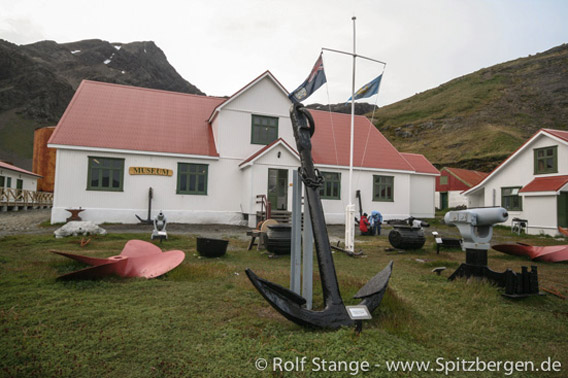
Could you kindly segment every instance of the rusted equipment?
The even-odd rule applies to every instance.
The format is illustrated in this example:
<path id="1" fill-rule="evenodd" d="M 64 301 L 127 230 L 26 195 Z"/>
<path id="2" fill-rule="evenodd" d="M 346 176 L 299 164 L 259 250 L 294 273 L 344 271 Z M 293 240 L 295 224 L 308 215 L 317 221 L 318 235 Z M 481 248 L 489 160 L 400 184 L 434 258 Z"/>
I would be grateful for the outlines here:
<path id="1" fill-rule="evenodd" d="M 67 209 L 65 210 L 71 213 L 71 216 L 66 219 L 67 222 L 74 221 L 82 221 L 82 218 L 78 215 L 86 209 L 82 209 L 80 206 L 78 209 Z"/>
<path id="2" fill-rule="evenodd" d="M 515 244 L 504 244 L 491 246 L 493 249 L 508 254 L 519 256 L 526 256 L 535 261 L 552 262 L 559 262 L 568 261 L 568 245 L 546 246 L 534 246 L 522 243 L 517 243 Z"/>
<path id="3" fill-rule="evenodd" d="M 340 294 L 321 200 L 319 193 L 319 187 L 323 181 L 321 175 L 314 167 L 311 152 L 312 147 L 310 138 L 315 133 L 315 124 L 308 110 L 300 102 L 291 106 L 290 114 L 298 151 L 301 158 L 301 165 L 300 174 L 305 187 L 305 196 L 310 211 L 318 264 L 321 280 L 324 305 L 321 311 L 308 310 L 305 306 L 307 299 L 284 287 L 258 277 L 250 268 L 246 270 L 247 275 L 255 287 L 268 302 L 280 313 L 288 319 L 302 326 L 324 328 L 336 328 L 355 325 L 356 320 L 351 318 L 344 304 Z M 363 299 L 361 304 L 366 305 L 370 313 L 378 307 L 384 295 L 392 272 L 392 261 L 357 293 L 356 297 Z"/>
<path id="4" fill-rule="evenodd" d="M 141 222 L 139 223 L 151 225 L 153 224 L 153 222 L 151 218 L 151 210 L 152 206 L 153 192 L 152 187 L 149 187 L 148 194 L 148 212 L 147 219 L 143 219 L 139 217 L 139 216 L 135 214 L 136 218 Z"/>
<path id="5" fill-rule="evenodd" d="M 434 231 L 432 233 L 433 237 L 434 236 L 436 244 L 436 253 L 439 254 L 440 249 L 443 248 L 450 248 L 448 249 L 456 248 L 460 248 L 461 250 L 461 239 L 456 238 L 444 237 L 440 236 L 438 232 Z"/>
<path id="6" fill-rule="evenodd" d="M 269 225 L 268 230 L 266 234 L 266 249 L 270 252 L 281 255 L 290 254 L 291 250 L 291 225 L 287 224 L 276 224 L 274 225 Z"/>
<path id="7" fill-rule="evenodd" d="M 219 257 L 225 255 L 227 250 L 228 245 L 228 241 L 226 240 L 198 237 L 197 242 L 196 248 L 198 253 L 202 256 L 211 258 L 215 257 Z"/>
<path id="8" fill-rule="evenodd" d="M 423 227 L 429 227 L 429 223 L 410 217 L 403 220 L 390 220 L 386 222 L 392 225 L 393 227 L 388 236 L 390 244 L 395 248 L 400 249 L 419 249 L 423 247 L 426 241 L 424 233 Z"/>
<path id="9" fill-rule="evenodd" d="M 52 250 L 51 252 L 93 266 L 60 276 L 58 279 L 62 280 L 85 279 L 96 279 L 114 275 L 122 277 L 135 277 L 154 278 L 164 274 L 172 270 L 180 264 L 185 259 L 185 254 L 183 251 L 175 250 L 164 252 L 158 247 L 151 243 L 139 240 L 130 240 L 126 244 L 121 253 L 118 255 L 107 258 L 97 258 L 56 251 Z"/>
<path id="10" fill-rule="evenodd" d="M 558 231 L 565 236 L 568 237 L 568 228 L 566 228 L 558 226 Z"/>
<path id="11" fill-rule="evenodd" d="M 507 221 L 508 213 L 504 208 L 482 208 L 447 212 L 444 218 L 446 224 L 457 226 L 463 238 L 462 248 L 466 253 L 466 262 L 459 267 L 448 279 L 453 280 L 458 277 L 471 277 L 486 278 L 498 286 L 505 288 L 504 296 L 515 298 L 520 298 L 532 295 L 539 294 L 537 267 L 532 265 L 530 272 L 527 267 L 522 267 L 522 273 L 516 273 L 509 269 L 502 273 L 493 271 L 487 266 L 488 262 L 487 252 L 489 248 L 489 243 L 493 234 L 493 224 Z"/>

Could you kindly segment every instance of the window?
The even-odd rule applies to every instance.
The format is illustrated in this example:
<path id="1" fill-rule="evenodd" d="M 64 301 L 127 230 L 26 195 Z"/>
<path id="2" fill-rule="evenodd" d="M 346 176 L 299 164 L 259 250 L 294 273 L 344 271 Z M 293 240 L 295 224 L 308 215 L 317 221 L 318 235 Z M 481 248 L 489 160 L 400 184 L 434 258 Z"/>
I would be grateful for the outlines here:
<path id="1" fill-rule="evenodd" d="M 198 164 L 178 163 L 178 170 L 177 193 L 180 194 L 205 195 L 207 194 L 207 184 L 208 166 L 203 164 Z"/>
<path id="2" fill-rule="evenodd" d="M 7 177 L 6 180 L 6 188 L 11 188 L 12 177 L 11 179 L 11 177 Z"/>
<path id="3" fill-rule="evenodd" d="M 254 144 L 260 144 L 267 145 L 275 141 L 278 137 L 278 117 L 270 117 L 264 116 L 252 115 L 252 120 L 251 143 Z"/>
<path id="4" fill-rule="evenodd" d="M 377 176 L 373 175 L 373 201 L 379 201 L 390 202 L 394 201 L 394 176 Z"/>
<path id="5" fill-rule="evenodd" d="M 124 159 L 114 158 L 89 157 L 89 165 L 87 190 L 116 191 L 123 191 Z"/>
<path id="6" fill-rule="evenodd" d="M 22 190 L 23 188 L 23 180 L 21 179 L 17 179 L 16 182 L 16 189 Z"/>
<path id="7" fill-rule="evenodd" d="M 340 188 L 341 174 L 333 172 L 321 172 L 322 176 L 324 180 L 323 182 L 323 186 L 320 190 L 320 195 L 322 199 L 340 200 Z"/>
<path id="8" fill-rule="evenodd" d="M 550 147 L 539 148 L 534 150 L 534 174 L 558 173 L 557 164 L 557 146 L 552 146 Z"/>
<path id="9" fill-rule="evenodd" d="M 4 176 L 0 176 L 0 188 L 3 188 L 5 185 L 5 178 Z"/>
<path id="10" fill-rule="evenodd" d="M 440 185 L 447 185 L 448 183 L 448 176 L 440 176 Z"/>
<path id="11" fill-rule="evenodd" d="M 505 187 L 501 189 L 501 206 L 508 210 L 517 211 L 522 211 L 522 199 L 519 195 L 519 190 L 520 192 L 521 187 Z"/>

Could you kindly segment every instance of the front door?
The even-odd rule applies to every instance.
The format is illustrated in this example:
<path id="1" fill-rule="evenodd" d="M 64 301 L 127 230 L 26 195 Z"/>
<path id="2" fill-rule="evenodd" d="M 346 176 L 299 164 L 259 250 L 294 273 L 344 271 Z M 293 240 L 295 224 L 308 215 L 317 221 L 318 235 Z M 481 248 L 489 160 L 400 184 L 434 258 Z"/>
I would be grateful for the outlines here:
<path id="1" fill-rule="evenodd" d="M 268 183 L 267 196 L 273 210 L 287 210 L 287 199 L 288 177 L 288 170 L 282 169 L 268 169 Z"/>
<path id="2" fill-rule="evenodd" d="M 560 193 L 557 199 L 557 208 L 558 222 L 558 226 L 563 227 L 568 227 L 568 192 L 560 192 Z"/>
<path id="3" fill-rule="evenodd" d="M 448 193 L 446 192 L 440 192 L 440 209 L 444 209 L 448 208 Z"/>

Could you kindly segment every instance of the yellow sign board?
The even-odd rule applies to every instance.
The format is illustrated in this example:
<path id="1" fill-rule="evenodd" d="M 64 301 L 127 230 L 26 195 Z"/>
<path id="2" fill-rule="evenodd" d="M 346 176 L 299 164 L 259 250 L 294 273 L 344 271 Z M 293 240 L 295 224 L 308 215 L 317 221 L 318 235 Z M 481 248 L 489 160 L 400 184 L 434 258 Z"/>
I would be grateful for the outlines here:
<path id="1" fill-rule="evenodd" d="M 173 174 L 173 170 L 161 168 L 138 167 L 129 167 L 129 174 L 132 175 L 153 175 L 168 176 L 172 176 Z"/>

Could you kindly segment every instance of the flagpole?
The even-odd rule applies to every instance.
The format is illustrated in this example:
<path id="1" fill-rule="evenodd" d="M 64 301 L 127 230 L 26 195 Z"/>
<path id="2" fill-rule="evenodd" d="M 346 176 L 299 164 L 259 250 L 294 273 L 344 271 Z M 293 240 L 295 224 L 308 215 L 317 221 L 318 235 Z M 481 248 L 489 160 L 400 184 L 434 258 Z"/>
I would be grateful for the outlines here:
<path id="1" fill-rule="evenodd" d="M 349 168 L 348 191 L 348 204 L 346 210 L 345 248 L 347 251 L 354 252 L 354 239 L 355 235 L 354 224 L 354 215 L 355 211 L 352 199 L 353 164 L 354 131 L 354 126 L 355 104 L 354 105 L 355 95 L 356 61 L 356 17 L 352 16 L 353 26 L 353 50 L 352 73 L 352 89 L 351 114 L 350 137 L 350 151 Z"/>

